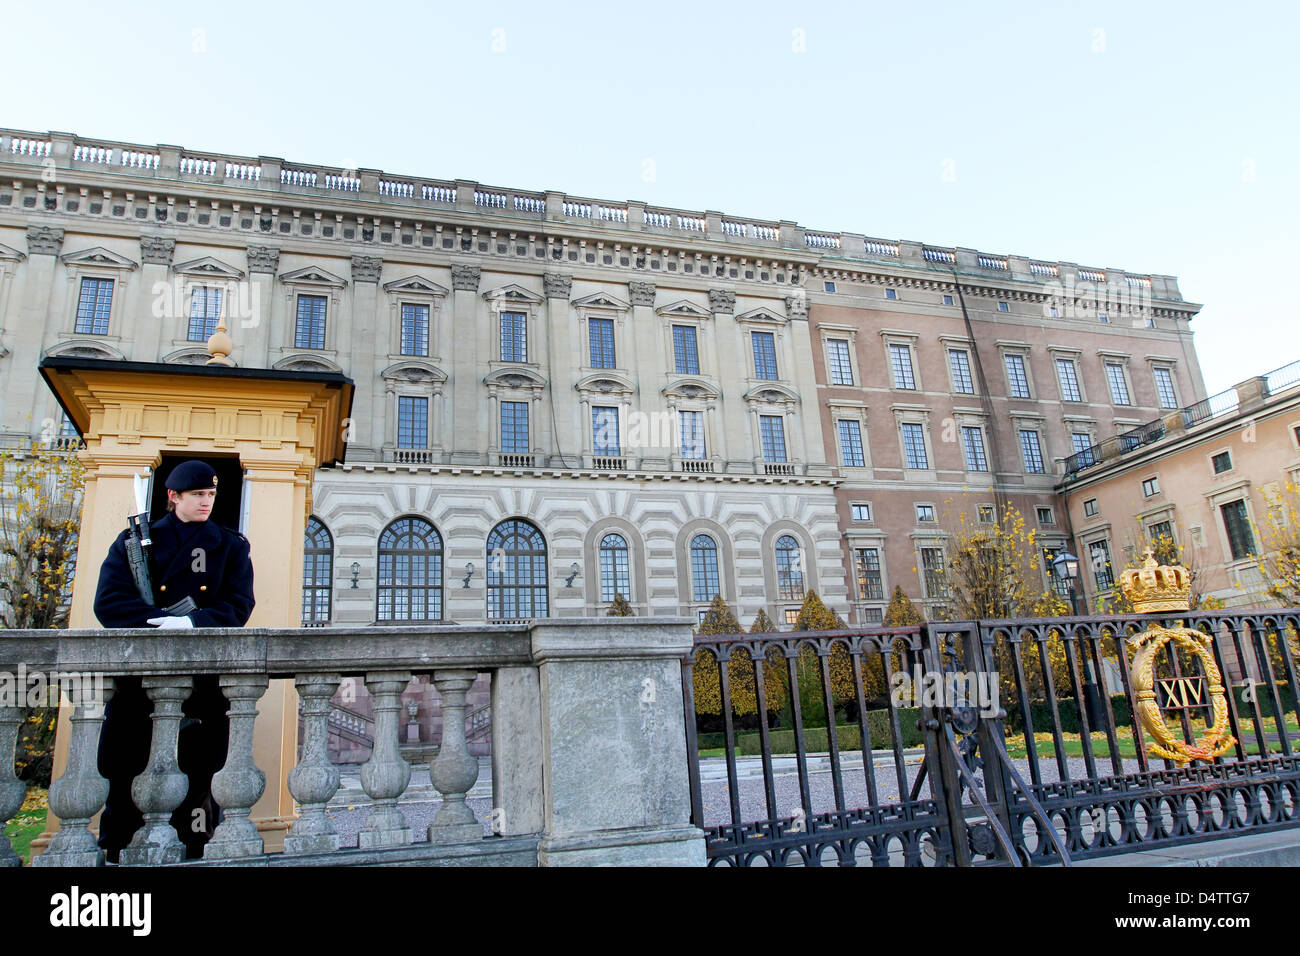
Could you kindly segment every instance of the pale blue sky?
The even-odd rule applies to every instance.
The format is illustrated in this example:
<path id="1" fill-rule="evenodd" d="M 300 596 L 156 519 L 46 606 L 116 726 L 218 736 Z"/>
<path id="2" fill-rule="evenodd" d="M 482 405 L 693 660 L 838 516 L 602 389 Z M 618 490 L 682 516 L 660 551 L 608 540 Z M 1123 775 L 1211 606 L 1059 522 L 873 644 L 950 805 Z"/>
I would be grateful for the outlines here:
<path id="1" fill-rule="evenodd" d="M 1292 3 L 677 3 L 314 3 L 300 8 L 230 1 L 216 5 L 67 3 L 6 8 L 0 77 L 10 92 L 0 125 L 347 166 L 669 205 L 798 222 L 805 226 L 1176 275 L 1185 298 L 1206 304 L 1193 326 L 1209 392 L 1300 358 L 1300 321 L 1288 289 L 1298 256 L 1297 5 Z"/>

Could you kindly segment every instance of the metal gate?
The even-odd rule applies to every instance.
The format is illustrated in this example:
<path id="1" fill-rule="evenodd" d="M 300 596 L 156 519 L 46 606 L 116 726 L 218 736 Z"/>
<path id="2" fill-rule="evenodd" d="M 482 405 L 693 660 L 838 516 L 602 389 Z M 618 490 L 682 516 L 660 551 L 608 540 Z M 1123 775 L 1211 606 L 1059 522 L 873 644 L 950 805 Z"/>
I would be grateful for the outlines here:
<path id="1" fill-rule="evenodd" d="M 694 656 L 682 662 L 693 821 L 706 832 L 709 865 L 817 866 L 1042 865 L 1300 825 L 1300 774 L 1296 640 L 1300 610 L 1250 613 L 1181 613 L 1177 622 L 1152 615 L 937 623 L 908 627 L 696 638 Z M 1228 687 L 1226 725 L 1235 742 L 1226 752 L 1187 763 L 1148 755 L 1154 737 L 1137 717 L 1145 691 L 1134 687 L 1133 654 L 1141 632 L 1152 622 L 1186 625 L 1214 637 L 1206 644 Z M 1205 706 L 1178 709 L 1171 732 L 1194 748 L 1198 728 L 1211 722 Z M 1170 644 L 1157 667 L 1170 687 L 1189 680 L 1187 657 Z M 700 722 L 718 727 L 702 735 L 696 725 L 698 682 Z"/>

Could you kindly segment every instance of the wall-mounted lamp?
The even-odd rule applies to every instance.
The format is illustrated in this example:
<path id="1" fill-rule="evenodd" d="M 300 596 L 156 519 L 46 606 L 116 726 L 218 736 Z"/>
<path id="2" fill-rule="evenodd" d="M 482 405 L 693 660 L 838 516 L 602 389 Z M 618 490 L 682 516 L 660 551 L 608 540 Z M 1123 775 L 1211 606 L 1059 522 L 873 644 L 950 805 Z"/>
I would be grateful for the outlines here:
<path id="1" fill-rule="evenodd" d="M 351 589 L 356 589 L 358 586 L 358 578 L 361 567 L 359 562 L 353 561 L 350 567 L 350 570 L 352 575 L 351 584 Z"/>
<path id="2" fill-rule="evenodd" d="M 468 589 L 470 580 L 474 571 L 474 566 L 472 562 L 466 564 L 466 573 L 462 583 L 463 589 Z"/>
<path id="3" fill-rule="evenodd" d="M 574 580 L 580 572 L 580 566 L 576 561 L 571 564 L 570 569 L 571 573 L 566 580 L 565 588 L 572 588 Z"/>

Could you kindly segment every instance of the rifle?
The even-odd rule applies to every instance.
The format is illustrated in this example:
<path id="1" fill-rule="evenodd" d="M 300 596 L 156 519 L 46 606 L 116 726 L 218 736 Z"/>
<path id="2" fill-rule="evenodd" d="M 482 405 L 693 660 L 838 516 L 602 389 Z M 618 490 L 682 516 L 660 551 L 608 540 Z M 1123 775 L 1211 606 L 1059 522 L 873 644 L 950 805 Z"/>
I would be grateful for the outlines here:
<path id="1" fill-rule="evenodd" d="M 155 606 L 147 550 L 151 546 L 147 475 L 136 474 L 132 477 L 137 514 L 127 516 L 128 532 L 125 542 L 126 555 L 131 574 L 141 598 L 148 605 Z M 185 616 L 198 608 L 191 596 L 187 595 L 180 601 L 161 610 L 168 616 Z"/>

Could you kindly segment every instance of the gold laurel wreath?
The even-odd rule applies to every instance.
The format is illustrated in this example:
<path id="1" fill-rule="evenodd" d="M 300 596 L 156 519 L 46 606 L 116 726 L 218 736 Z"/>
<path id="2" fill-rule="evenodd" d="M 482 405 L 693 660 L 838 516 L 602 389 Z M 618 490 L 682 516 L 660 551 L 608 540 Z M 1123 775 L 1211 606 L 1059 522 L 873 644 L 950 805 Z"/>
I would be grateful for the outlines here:
<path id="1" fill-rule="evenodd" d="M 1184 627 L 1166 628 L 1154 623 L 1130 642 L 1137 650 L 1133 662 L 1133 684 L 1137 700 L 1138 716 L 1143 727 L 1155 741 L 1147 746 L 1149 754 L 1183 764 L 1199 759 L 1208 762 L 1230 750 L 1237 742 L 1228 732 L 1228 707 L 1221 673 L 1208 647 L 1210 638 L 1198 631 Z M 1198 658 L 1202 665 L 1209 688 L 1214 720 L 1206 734 L 1192 746 L 1177 738 L 1165 720 L 1156 700 L 1154 667 L 1157 655 L 1170 640 Z"/>

